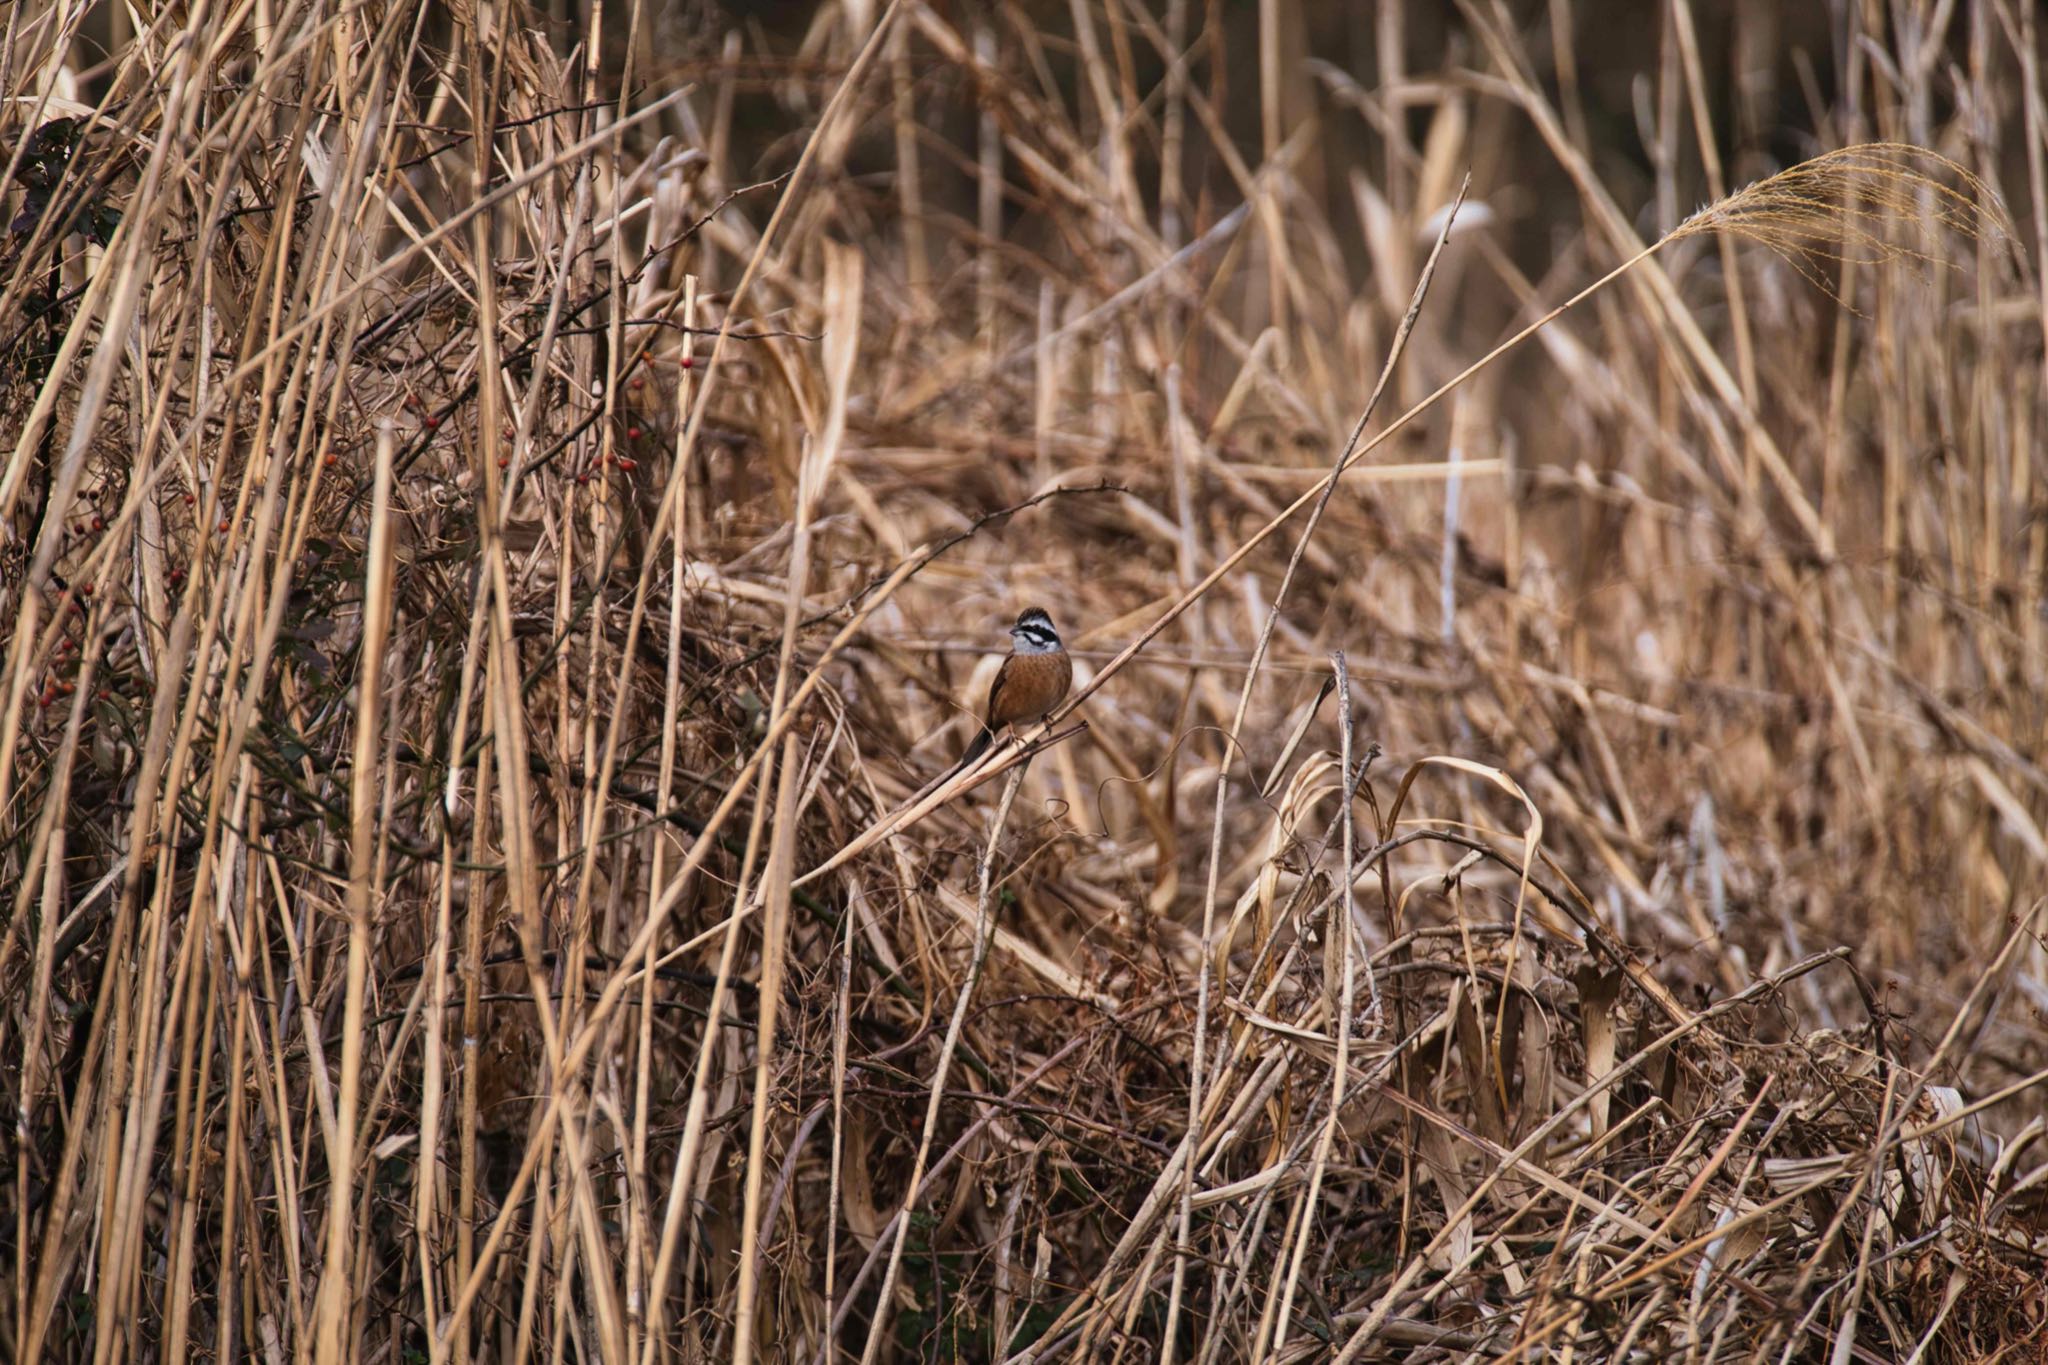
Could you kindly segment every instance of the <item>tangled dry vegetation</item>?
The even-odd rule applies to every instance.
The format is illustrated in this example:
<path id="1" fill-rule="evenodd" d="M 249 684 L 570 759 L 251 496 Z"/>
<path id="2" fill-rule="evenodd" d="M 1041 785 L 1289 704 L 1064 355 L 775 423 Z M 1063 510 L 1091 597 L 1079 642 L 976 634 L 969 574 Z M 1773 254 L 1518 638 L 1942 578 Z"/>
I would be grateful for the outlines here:
<path id="1" fill-rule="evenodd" d="M 2043 84 L 2033 9 L 2019 0 L 1843 6 L 1774 66 L 1774 4 L 1378 6 L 820 4 L 738 23 L 703 5 L 594 7 L 572 22 L 505 5 L 194 4 L 179 13 L 46 0 L 7 7 L 1 60 L 0 425 L 3 648 L 0 1342 L 17 1359 L 577 1360 L 2040 1359 L 2048 1348 L 2044 834 Z M 1011 617 L 1049 606 L 1080 662 L 1075 704 L 947 783 Z"/>

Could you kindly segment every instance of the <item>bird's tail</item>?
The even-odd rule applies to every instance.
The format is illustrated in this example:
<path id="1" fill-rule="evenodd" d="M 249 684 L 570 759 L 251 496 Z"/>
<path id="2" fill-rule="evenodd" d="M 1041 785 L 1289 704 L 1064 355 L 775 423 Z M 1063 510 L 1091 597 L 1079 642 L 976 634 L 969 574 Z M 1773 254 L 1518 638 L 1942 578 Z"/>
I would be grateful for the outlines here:
<path id="1" fill-rule="evenodd" d="M 965 769 L 983 754 L 991 745 L 995 736 L 994 730 L 984 724 L 954 768 L 955 772 Z"/>
<path id="2" fill-rule="evenodd" d="M 932 778 L 909 799 L 908 805 L 913 805 L 954 778 L 985 753 L 993 742 L 995 733 L 984 725 L 978 732 L 960 759 L 940 774 Z"/>

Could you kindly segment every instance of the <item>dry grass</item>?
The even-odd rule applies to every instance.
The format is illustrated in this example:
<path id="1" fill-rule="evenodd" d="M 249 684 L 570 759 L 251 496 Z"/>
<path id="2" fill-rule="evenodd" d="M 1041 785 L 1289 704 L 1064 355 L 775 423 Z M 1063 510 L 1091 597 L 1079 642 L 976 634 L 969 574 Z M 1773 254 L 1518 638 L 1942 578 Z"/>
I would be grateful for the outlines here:
<path id="1" fill-rule="evenodd" d="M 271 3 L 150 12 L 46 0 L 7 7 L 0 59 L 0 596 L 7 705 L 0 740 L 0 1064 L 12 1140 L 0 1165 L 0 1344 L 17 1359 L 613 1360 L 2039 1359 L 2048 1348 L 2048 1011 L 2044 374 L 2048 100 L 2033 9 L 2015 0 L 1861 6 L 1835 31 L 1756 1 L 1375 8 L 1137 0 L 961 10 L 910 3 L 772 7 L 743 25 L 700 3 L 539 12 Z M 1048 605 L 1081 660 L 1071 706 L 950 781 L 1009 617 Z"/>

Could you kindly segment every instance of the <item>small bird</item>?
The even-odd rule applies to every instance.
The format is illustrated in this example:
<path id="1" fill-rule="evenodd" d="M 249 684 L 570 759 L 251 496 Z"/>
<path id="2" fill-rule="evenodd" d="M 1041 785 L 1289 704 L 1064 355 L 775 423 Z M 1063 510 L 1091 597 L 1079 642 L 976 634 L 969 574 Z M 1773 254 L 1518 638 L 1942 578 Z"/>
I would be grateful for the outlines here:
<path id="1" fill-rule="evenodd" d="M 1034 607 L 1023 612 L 1010 632 L 1014 645 L 990 687 L 982 727 L 954 770 L 966 767 L 982 755 L 1004 727 L 1020 728 L 1042 719 L 1065 699 L 1072 682 L 1072 663 L 1046 610 Z"/>

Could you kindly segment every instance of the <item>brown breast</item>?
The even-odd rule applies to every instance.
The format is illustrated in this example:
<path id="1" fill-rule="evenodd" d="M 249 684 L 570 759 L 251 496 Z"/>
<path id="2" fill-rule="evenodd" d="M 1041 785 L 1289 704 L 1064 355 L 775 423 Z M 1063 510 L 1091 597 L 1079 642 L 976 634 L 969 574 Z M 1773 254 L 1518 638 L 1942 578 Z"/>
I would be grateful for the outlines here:
<path id="1" fill-rule="evenodd" d="M 1064 652 L 1044 654 L 1017 654 L 1007 660 L 998 686 L 990 697 L 990 728 L 1038 721 L 1065 698 L 1072 680 L 1072 662 Z"/>

